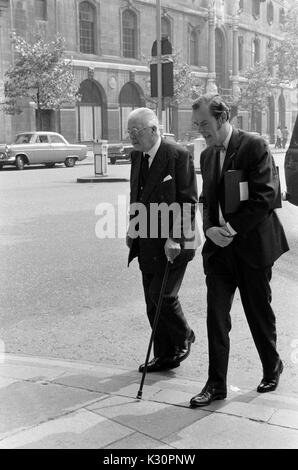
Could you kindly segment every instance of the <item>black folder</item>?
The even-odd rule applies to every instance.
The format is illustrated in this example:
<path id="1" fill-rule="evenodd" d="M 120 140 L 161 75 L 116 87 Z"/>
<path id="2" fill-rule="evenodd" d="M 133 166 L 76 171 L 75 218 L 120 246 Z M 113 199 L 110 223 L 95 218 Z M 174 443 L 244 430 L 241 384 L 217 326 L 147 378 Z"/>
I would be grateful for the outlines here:
<path id="1" fill-rule="evenodd" d="M 225 204 L 225 213 L 229 214 L 237 212 L 240 206 L 243 201 L 249 198 L 248 187 L 246 188 L 246 183 L 243 170 L 228 170 L 224 175 Z M 276 178 L 278 178 L 278 193 L 273 206 L 273 209 L 282 208 L 281 190 L 279 176 L 279 169 L 280 168 L 276 167 Z M 247 197 L 241 200 L 240 187 L 240 183 L 243 183 L 244 189 L 247 189 Z"/>

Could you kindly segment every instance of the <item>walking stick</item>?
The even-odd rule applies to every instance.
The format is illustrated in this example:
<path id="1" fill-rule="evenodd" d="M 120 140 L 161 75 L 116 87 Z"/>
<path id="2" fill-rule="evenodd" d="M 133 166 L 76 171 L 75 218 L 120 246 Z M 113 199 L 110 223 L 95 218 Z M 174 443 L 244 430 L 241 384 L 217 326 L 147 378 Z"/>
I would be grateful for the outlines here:
<path id="1" fill-rule="evenodd" d="M 164 295 L 168 276 L 170 263 L 171 262 L 167 261 L 163 278 L 160 292 L 154 320 L 150 339 L 148 347 L 147 354 L 142 375 L 142 377 L 139 390 L 136 398 L 141 400 L 142 396 L 142 391 L 145 378 L 150 355 L 153 342 L 156 330 L 160 315 L 162 302 Z"/>

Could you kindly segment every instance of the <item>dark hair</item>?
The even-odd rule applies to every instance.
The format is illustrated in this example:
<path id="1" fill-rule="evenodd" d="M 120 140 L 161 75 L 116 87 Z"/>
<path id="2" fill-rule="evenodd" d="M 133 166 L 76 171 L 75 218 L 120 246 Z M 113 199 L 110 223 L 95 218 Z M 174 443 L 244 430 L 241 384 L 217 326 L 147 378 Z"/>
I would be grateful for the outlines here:
<path id="1" fill-rule="evenodd" d="M 227 121 L 229 121 L 230 117 L 230 111 L 228 106 L 224 101 L 222 97 L 218 94 L 212 93 L 208 93 L 203 95 L 196 99 L 192 105 L 192 109 L 195 110 L 199 109 L 202 104 L 206 104 L 209 108 L 211 115 L 218 119 L 222 116 L 223 112 L 225 112 L 227 117 Z"/>

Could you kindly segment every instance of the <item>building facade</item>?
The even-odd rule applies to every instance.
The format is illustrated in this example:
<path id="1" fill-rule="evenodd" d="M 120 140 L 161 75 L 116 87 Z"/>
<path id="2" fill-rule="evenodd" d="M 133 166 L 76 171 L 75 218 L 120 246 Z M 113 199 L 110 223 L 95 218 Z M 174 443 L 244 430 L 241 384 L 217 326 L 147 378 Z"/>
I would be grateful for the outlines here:
<path id="1" fill-rule="evenodd" d="M 37 27 L 45 32 L 46 38 L 50 40 L 59 32 L 66 40 L 68 57 L 72 59 L 76 78 L 80 91 L 80 100 L 75 107 L 66 105 L 58 112 L 51 110 L 43 110 L 43 127 L 61 132 L 70 141 L 91 142 L 98 139 L 106 139 L 110 142 L 117 142 L 126 139 L 127 114 L 133 109 L 147 104 L 150 93 L 150 70 L 148 66 L 153 43 L 156 38 L 156 0 L 0 0 L 0 102 L 3 97 L 4 73 L 13 61 L 13 53 L 8 35 L 12 29 L 29 41 L 33 30 Z M 175 50 L 181 54 L 182 60 L 189 64 L 198 82 L 207 91 L 218 90 L 221 94 L 237 95 L 245 82 L 242 74 L 246 68 L 266 58 L 269 41 L 280 39 L 284 14 L 289 5 L 288 0 L 162 0 L 162 35 L 167 37 Z M 262 134 L 267 134 L 273 143 L 277 125 L 286 125 L 291 131 L 297 112 L 297 89 L 292 84 L 274 89 L 267 108 L 257 117 L 256 130 Z M 36 129 L 35 103 L 24 103 L 23 111 L 20 115 L 9 116 L 0 111 L 0 142 L 11 140 L 16 132 Z M 175 133 L 176 138 L 183 139 L 192 132 L 190 103 L 180 104 L 176 106 L 165 105 L 163 116 L 164 130 Z M 236 125 L 249 130 L 251 126 L 249 111 L 239 109 Z"/>

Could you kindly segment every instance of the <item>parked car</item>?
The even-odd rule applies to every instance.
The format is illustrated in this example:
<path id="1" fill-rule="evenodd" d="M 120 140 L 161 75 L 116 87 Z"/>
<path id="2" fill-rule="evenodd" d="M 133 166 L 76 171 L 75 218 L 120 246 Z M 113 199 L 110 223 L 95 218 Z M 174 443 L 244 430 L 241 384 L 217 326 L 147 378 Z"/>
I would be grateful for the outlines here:
<path id="1" fill-rule="evenodd" d="M 77 161 L 81 161 L 87 157 L 87 145 L 70 144 L 62 135 L 54 132 L 48 132 L 40 131 L 38 132 L 25 132 L 17 134 L 14 141 L 11 145 L 0 145 L 0 169 L 6 165 L 14 165 L 18 170 L 23 170 L 26 165 L 43 164 L 47 167 L 54 167 L 56 163 L 64 163 L 66 167 L 73 167 Z"/>
<path id="2" fill-rule="evenodd" d="M 108 144 L 108 156 L 110 164 L 114 165 L 118 160 L 130 160 L 130 154 L 134 147 L 130 144 L 116 143 L 110 143 L 112 144 Z"/>
<path id="3" fill-rule="evenodd" d="M 298 115 L 297 115 L 295 124 L 293 130 L 292 135 L 288 149 L 286 152 L 284 164 L 285 176 L 286 183 L 287 189 L 285 198 L 291 203 L 298 206 Z"/>

